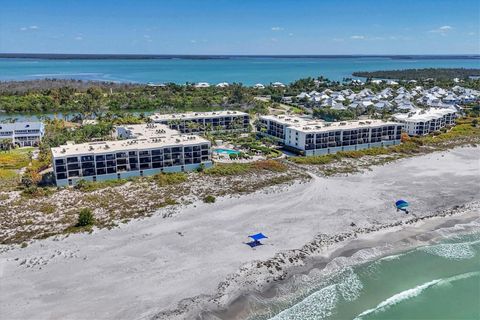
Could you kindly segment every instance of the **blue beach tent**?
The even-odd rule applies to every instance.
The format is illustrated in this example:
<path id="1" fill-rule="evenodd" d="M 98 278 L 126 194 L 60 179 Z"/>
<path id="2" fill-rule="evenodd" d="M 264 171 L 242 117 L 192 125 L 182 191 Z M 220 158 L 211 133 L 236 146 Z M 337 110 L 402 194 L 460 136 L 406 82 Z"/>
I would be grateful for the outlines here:
<path id="1" fill-rule="evenodd" d="M 262 239 L 269 238 L 262 233 L 258 233 L 258 234 L 251 235 L 248 237 L 255 241 L 258 241 Z"/>
<path id="2" fill-rule="evenodd" d="M 408 212 L 407 207 L 408 209 L 409 203 L 407 201 L 403 200 L 399 200 L 397 201 L 396 201 L 395 205 L 397 209 L 397 210 L 401 210 L 406 212 L 407 214 Z"/>
<path id="3" fill-rule="evenodd" d="M 252 249 L 253 248 L 257 246 L 262 245 L 262 244 L 259 240 L 265 239 L 269 237 L 266 236 L 262 233 L 258 233 L 253 235 L 247 236 L 253 240 L 245 244 L 249 245 Z"/>

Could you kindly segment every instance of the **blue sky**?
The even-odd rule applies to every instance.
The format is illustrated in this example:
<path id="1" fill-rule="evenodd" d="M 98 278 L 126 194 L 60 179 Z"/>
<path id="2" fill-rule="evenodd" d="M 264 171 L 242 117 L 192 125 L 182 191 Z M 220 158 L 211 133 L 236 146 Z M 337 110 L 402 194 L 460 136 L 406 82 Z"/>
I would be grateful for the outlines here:
<path id="1" fill-rule="evenodd" d="M 459 54 L 480 52 L 480 2 L 476 0 L 449 1 L 443 0 L 367 0 L 304 1 L 270 0 L 140 0 L 134 1 L 116 0 L 62 0 L 16 0 L 2 1 L 0 12 L 0 52 L 45 53 L 130 53 L 153 54 Z"/>

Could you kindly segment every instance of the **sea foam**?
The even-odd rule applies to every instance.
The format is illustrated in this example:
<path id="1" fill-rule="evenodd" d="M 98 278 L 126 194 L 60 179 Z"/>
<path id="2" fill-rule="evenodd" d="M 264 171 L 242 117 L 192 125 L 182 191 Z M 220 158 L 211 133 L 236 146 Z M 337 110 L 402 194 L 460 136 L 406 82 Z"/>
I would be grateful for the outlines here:
<path id="1" fill-rule="evenodd" d="M 422 251 L 429 254 L 438 256 L 453 260 L 457 260 L 470 259 L 476 256 L 475 250 L 471 247 L 471 243 L 453 243 L 451 244 L 441 244 L 425 247 L 419 248 L 418 250 Z"/>
<path id="2" fill-rule="evenodd" d="M 350 267 L 345 269 L 338 277 L 338 282 L 321 289 L 311 294 L 300 302 L 281 312 L 270 320 L 317 320 L 326 318 L 331 316 L 334 309 L 341 298 L 347 301 L 352 301 L 358 298 L 363 288 L 363 284 L 357 274 Z"/>

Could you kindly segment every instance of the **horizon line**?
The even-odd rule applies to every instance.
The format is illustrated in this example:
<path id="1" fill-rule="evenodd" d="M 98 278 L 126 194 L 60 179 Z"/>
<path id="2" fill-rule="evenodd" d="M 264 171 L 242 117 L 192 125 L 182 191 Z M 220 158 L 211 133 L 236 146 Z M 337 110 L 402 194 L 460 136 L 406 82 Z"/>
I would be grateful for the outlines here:
<path id="1" fill-rule="evenodd" d="M 474 58 L 480 58 L 480 53 L 448 54 L 376 54 L 152 54 L 130 53 L 10 53 L 0 52 L 0 58 L 43 58 L 41 57 L 59 58 L 78 57 L 76 58 L 101 57 L 116 57 L 139 58 L 167 58 L 184 57 L 188 58 L 197 57 L 212 57 L 216 58 L 229 57 L 288 57 L 293 58 L 297 57 L 301 58 L 316 57 L 332 58 L 339 57 L 422 57 L 451 57 Z"/>

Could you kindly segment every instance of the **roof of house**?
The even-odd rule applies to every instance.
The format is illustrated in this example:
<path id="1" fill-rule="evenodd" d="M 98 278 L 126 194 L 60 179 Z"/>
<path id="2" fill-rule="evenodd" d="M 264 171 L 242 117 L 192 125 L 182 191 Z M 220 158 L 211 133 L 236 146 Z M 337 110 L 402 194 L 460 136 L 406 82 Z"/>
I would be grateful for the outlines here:
<path id="1" fill-rule="evenodd" d="M 170 146 L 191 145 L 196 145 L 202 143 L 209 143 L 209 141 L 197 135 L 192 135 L 180 134 L 178 131 L 169 129 L 166 125 L 150 124 L 122 126 L 118 128 L 123 128 L 132 132 L 132 138 L 124 140 L 102 141 L 77 144 L 68 144 L 57 147 L 51 149 L 53 157 L 65 157 L 86 154 L 102 154 L 120 151 L 128 151 L 152 149 Z"/>
<path id="2" fill-rule="evenodd" d="M 162 114 L 156 113 L 150 116 L 149 118 L 154 121 L 170 120 L 179 119 L 183 119 L 187 120 L 191 119 L 214 118 L 229 116 L 245 116 L 249 114 L 243 112 L 237 111 L 214 111 L 212 112 L 190 112 L 178 114 L 179 113 L 173 114 Z"/>
<path id="3" fill-rule="evenodd" d="M 353 129 L 365 127 L 378 127 L 388 125 L 402 125 L 399 123 L 393 122 L 374 119 L 355 121 L 326 122 L 324 120 L 304 118 L 293 116 L 278 115 L 278 116 L 269 115 L 267 116 L 261 116 L 261 118 L 285 124 L 291 129 L 302 132 L 325 132 L 338 130 Z"/>
<path id="4" fill-rule="evenodd" d="M 415 122 L 428 121 L 434 119 L 440 118 L 448 114 L 452 113 L 456 113 L 456 110 L 452 108 L 432 108 L 428 109 L 417 109 L 412 112 L 406 113 L 396 114 L 392 116 L 398 121 Z"/>

